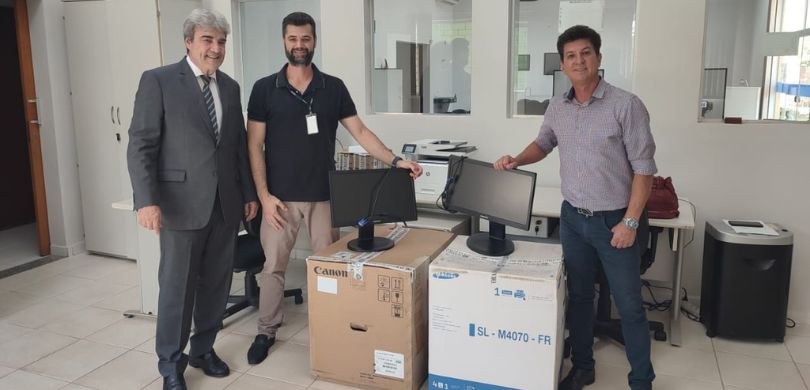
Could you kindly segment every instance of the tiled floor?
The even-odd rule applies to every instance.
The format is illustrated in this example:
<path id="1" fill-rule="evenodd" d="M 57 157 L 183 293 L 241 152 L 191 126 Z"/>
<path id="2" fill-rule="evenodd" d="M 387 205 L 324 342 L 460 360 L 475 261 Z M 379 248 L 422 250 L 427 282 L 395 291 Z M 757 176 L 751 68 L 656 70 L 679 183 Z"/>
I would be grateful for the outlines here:
<path id="1" fill-rule="evenodd" d="M 154 320 L 122 317 L 122 311 L 139 307 L 140 299 L 136 264 L 130 261 L 86 255 L 80 255 L 58 261 L 0 280 L 0 390 L 73 389 L 160 389 L 162 383 L 157 372 L 154 351 Z M 810 381 L 810 325 L 801 325 L 789 330 L 785 343 L 752 343 L 705 337 L 702 325 L 683 318 L 683 347 L 672 347 L 667 343 L 653 342 L 653 361 L 657 374 L 655 389 L 711 390 L 806 389 Z M 227 322 L 215 345 L 216 352 L 231 366 L 232 375 L 221 379 L 208 378 L 192 367 L 185 372 L 190 389 L 305 389 L 328 390 L 349 388 L 316 379 L 309 372 L 307 304 L 296 306 L 289 300 L 285 303 L 288 314 L 286 324 L 280 329 L 279 338 L 266 361 L 256 366 L 248 366 L 245 355 L 255 333 L 256 314 L 253 310 L 244 311 Z M 601 340 L 596 346 L 597 382 L 587 390 L 626 389 L 627 362 L 621 347 Z M 294 261 L 288 273 L 289 286 L 302 286 L 305 282 L 302 261 Z M 650 315 L 659 320 L 666 315 L 659 312 Z M 235 278 L 234 289 L 241 289 L 241 281 Z"/>
<path id="2" fill-rule="evenodd" d="M 4 230 L 0 230 L 0 271 L 14 267 L 40 258 L 35 224 L 29 224 Z"/>

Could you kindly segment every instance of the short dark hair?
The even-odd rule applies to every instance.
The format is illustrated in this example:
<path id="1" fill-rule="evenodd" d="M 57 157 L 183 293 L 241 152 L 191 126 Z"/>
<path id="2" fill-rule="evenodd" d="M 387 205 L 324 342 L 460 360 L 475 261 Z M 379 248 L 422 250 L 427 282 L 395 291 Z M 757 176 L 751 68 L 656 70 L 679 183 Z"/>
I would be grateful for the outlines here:
<path id="1" fill-rule="evenodd" d="M 285 36 L 286 32 L 286 26 L 291 25 L 298 26 L 311 25 L 313 37 L 317 39 L 316 34 L 316 24 L 313 18 L 308 14 L 304 12 L 293 12 L 288 15 L 283 19 L 282 26 L 282 36 Z"/>
<path id="2" fill-rule="evenodd" d="M 600 55 L 601 41 L 601 37 L 596 31 L 587 26 L 581 25 L 576 25 L 567 29 L 558 37 L 557 44 L 557 48 L 561 61 L 563 60 L 563 49 L 565 44 L 582 39 L 586 39 L 590 41 L 597 55 Z"/>

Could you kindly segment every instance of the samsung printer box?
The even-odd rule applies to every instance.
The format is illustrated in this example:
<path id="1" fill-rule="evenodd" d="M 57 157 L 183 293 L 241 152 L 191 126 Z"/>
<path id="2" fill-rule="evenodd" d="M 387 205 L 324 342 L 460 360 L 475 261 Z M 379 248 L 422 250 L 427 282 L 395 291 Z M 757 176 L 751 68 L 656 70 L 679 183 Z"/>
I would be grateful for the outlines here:
<path id="1" fill-rule="evenodd" d="M 459 236 L 430 264 L 429 279 L 429 367 L 428 388 L 446 390 L 557 389 L 557 385 L 564 337 L 565 280 L 563 274 L 561 245 L 515 241 L 515 252 L 505 257 L 487 257 L 469 250 L 466 245 L 467 236 Z"/>
<path id="2" fill-rule="evenodd" d="M 423 229 L 407 229 L 376 226 L 376 236 L 388 236 L 396 242 L 394 247 L 386 251 L 360 253 L 347 250 L 347 242 L 356 237 L 356 232 L 307 258 L 307 276 L 311 371 L 319 377 L 359 387 L 381 389 L 418 389 L 427 376 L 427 302 L 428 264 L 452 241 L 453 233 Z"/>

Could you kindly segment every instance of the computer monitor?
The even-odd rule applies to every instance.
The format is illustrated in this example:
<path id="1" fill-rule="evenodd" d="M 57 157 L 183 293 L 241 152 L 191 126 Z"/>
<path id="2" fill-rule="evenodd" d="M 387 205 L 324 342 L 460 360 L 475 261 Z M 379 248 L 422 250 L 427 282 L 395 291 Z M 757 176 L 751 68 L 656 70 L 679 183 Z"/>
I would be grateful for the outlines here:
<path id="1" fill-rule="evenodd" d="M 357 226 L 359 230 L 358 238 L 350 241 L 347 246 L 350 250 L 363 252 L 385 250 L 393 247 L 394 242 L 386 237 L 374 237 L 374 224 L 379 223 L 412 221 L 417 219 L 414 182 L 408 169 L 391 168 L 383 169 L 331 171 L 329 175 L 332 227 Z"/>
<path id="2" fill-rule="evenodd" d="M 517 169 L 501 171 L 496 171 L 491 163 L 454 156 L 449 161 L 447 195 L 445 205 L 448 209 L 484 218 L 489 220 L 489 232 L 477 233 L 470 236 L 467 241 L 467 246 L 475 252 L 489 256 L 504 256 L 514 252 L 514 243 L 505 236 L 505 224 L 524 230 L 529 230 L 536 179 L 536 173 Z"/>
<path id="3" fill-rule="evenodd" d="M 544 53 L 544 70 L 543 75 L 553 75 L 555 71 L 559 71 L 561 62 L 559 54 L 556 52 L 550 52 L 548 53 Z"/>
<path id="4" fill-rule="evenodd" d="M 571 82 L 567 75 L 561 70 L 556 70 L 553 74 L 553 96 L 557 96 L 564 95 L 569 92 L 572 86 Z M 603 78 L 604 76 L 604 69 L 599 69 L 598 72 L 599 76 Z"/>

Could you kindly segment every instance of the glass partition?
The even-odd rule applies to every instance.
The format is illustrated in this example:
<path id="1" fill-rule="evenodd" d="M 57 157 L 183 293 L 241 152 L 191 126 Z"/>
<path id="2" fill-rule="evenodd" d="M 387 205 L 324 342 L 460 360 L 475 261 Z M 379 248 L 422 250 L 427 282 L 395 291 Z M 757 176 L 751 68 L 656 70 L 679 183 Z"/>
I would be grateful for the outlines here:
<path id="1" fill-rule="evenodd" d="M 569 27 L 579 24 L 587 25 L 600 33 L 602 40 L 602 68 L 599 73 L 613 85 L 628 90 L 632 90 L 634 35 L 636 0 L 546 0 L 526 1 L 512 0 L 512 65 L 511 74 L 512 92 L 510 98 L 511 115 L 543 115 L 552 97 L 565 92 L 570 86 L 568 79 L 560 70 L 560 57 L 557 52 L 556 43 L 559 34 Z"/>
<path id="2" fill-rule="evenodd" d="M 378 113 L 467 114 L 471 113 L 471 77 L 470 52 L 472 36 L 472 0 L 372 0 L 373 57 L 372 76 L 372 111 Z"/>

